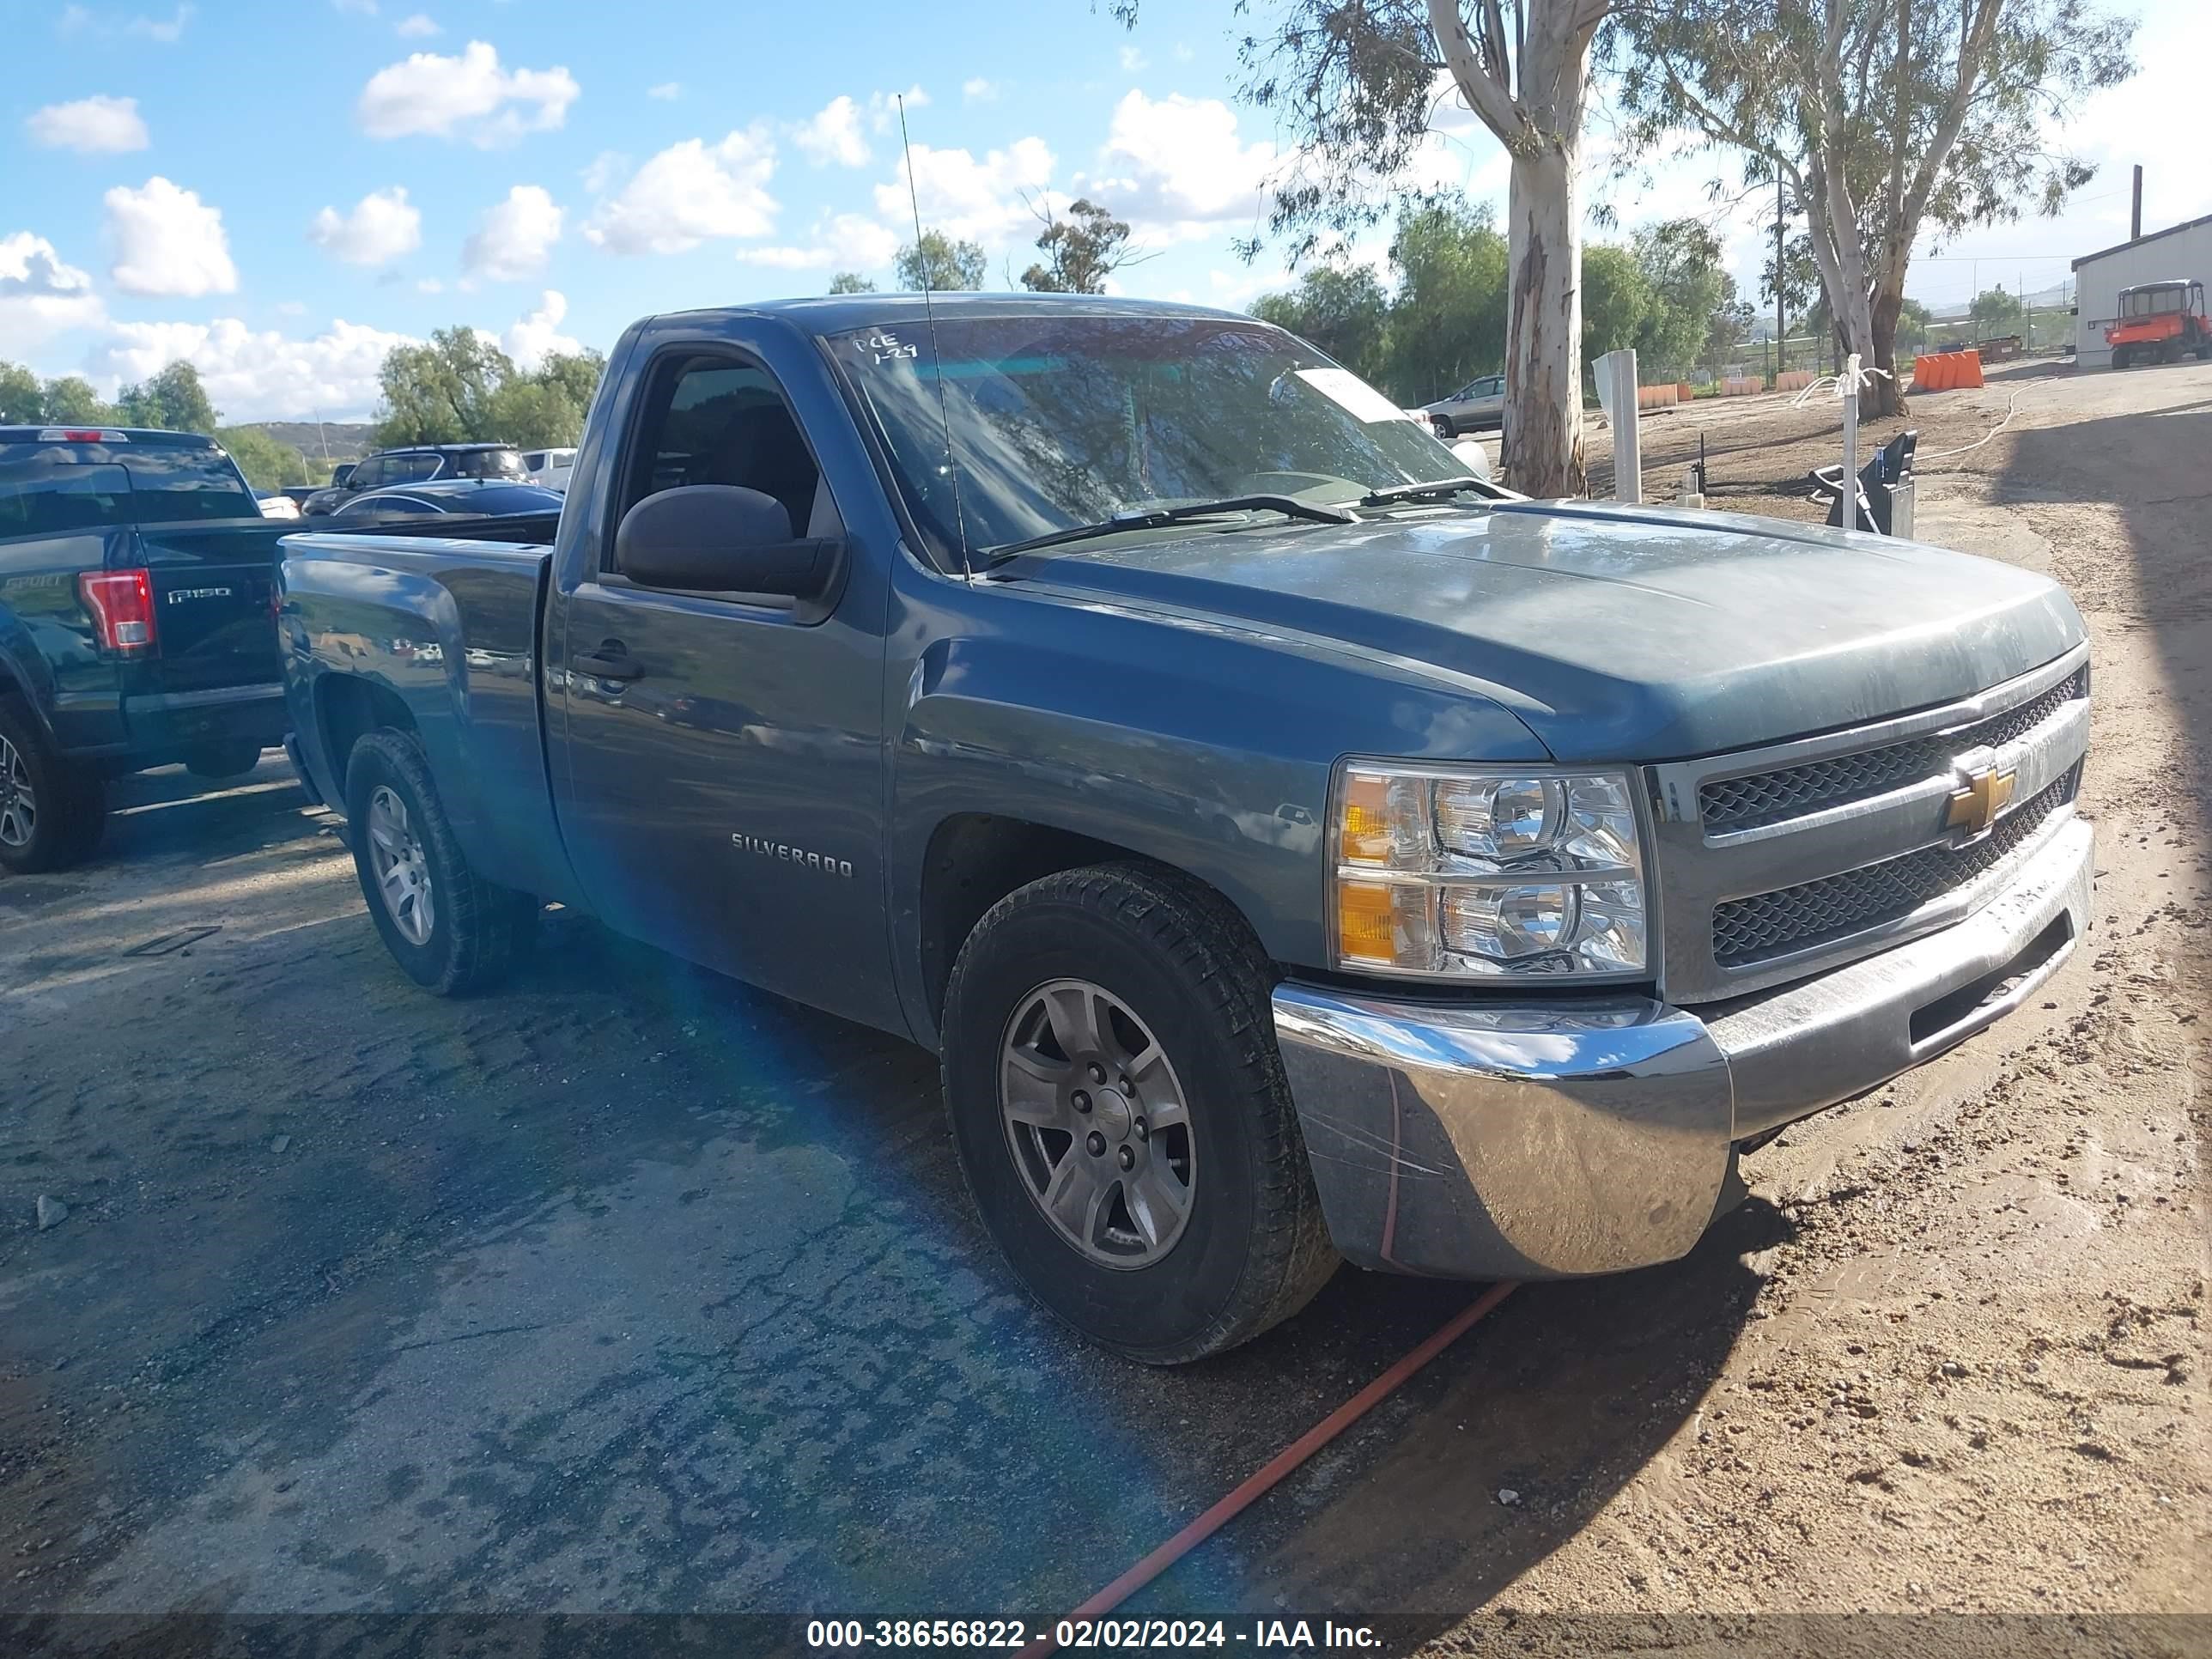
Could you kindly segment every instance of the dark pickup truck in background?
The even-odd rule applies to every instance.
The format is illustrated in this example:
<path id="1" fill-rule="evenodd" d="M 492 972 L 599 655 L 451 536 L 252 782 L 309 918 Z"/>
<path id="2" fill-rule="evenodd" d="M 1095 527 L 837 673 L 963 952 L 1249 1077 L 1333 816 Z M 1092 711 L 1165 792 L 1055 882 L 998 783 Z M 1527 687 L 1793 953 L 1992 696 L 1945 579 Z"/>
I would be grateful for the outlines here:
<path id="1" fill-rule="evenodd" d="M 953 1139 L 986 1224 L 1038 1298 L 1095 1340 L 1154 1364 L 1219 1352 L 1296 1310 L 1345 1258 L 1370 1268 L 1486 1279 L 1610 1273 L 1679 1258 L 1741 1189 L 1735 1161 L 1797 1119 L 1874 1087 L 1999 1019 L 2066 959 L 2091 921 L 2092 830 L 2073 809 L 2087 738 L 2089 669 L 2082 622 L 2062 589 L 2037 574 L 1907 542 L 1724 514 L 1524 501 L 1470 477 L 1428 431 L 1298 340 L 1244 316 L 1072 296 L 863 296 L 658 317 L 631 328 L 611 357 L 550 547 L 295 532 L 283 543 L 277 623 L 299 755 L 309 787 L 343 811 L 374 926 L 410 975 L 446 993 L 489 982 L 525 948 L 545 901 L 586 909 L 624 934 L 939 1051 Z"/>
<path id="2" fill-rule="evenodd" d="M 96 848 L 105 823 L 106 782 L 122 774 L 180 762 L 200 777 L 216 781 L 246 771 L 289 732 L 270 604 L 277 540 L 297 521 L 268 520 L 231 458 L 209 436 L 136 428 L 0 426 L 0 867 L 25 872 L 59 868 L 81 860 Z M 557 512 L 500 524 L 435 520 L 425 527 L 484 536 L 550 534 Z"/>

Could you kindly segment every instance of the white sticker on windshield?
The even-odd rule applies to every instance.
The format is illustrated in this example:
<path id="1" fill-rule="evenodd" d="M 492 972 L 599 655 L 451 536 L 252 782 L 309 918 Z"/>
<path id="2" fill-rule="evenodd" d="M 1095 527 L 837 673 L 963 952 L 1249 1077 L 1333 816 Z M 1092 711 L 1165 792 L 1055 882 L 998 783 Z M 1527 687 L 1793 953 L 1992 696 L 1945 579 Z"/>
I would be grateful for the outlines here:
<path id="1" fill-rule="evenodd" d="M 1344 408 L 1357 419 L 1368 423 L 1407 419 L 1403 411 L 1383 395 L 1346 370 L 1339 368 L 1297 369 L 1297 377 Z"/>

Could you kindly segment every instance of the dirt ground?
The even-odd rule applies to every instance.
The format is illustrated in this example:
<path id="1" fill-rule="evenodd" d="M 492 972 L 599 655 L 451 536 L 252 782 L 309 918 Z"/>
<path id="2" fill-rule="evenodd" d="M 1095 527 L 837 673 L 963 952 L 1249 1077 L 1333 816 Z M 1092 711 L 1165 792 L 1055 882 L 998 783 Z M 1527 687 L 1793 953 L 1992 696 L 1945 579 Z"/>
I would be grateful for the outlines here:
<path id="1" fill-rule="evenodd" d="M 1468 1288 L 1343 1273 L 1298 1320 L 1224 1360 L 1176 1373 L 1139 1371 L 1077 1346 L 1016 1292 L 966 1207 L 942 1133 L 931 1060 L 902 1044 L 777 1004 L 556 914 L 532 967 L 493 996 L 446 1003 L 416 994 L 385 958 L 331 828 L 272 757 L 244 785 L 204 795 L 177 773 L 129 781 L 104 859 L 68 876 L 0 880 L 0 1612 L 699 1610 L 1055 1619 L 1115 1576 L 1466 1303 Z M 2078 375 L 2033 366 L 1911 404 L 1922 445 L 1921 536 L 2050 572 L 2075 594 L 2095 636 L 2094 738 L 2082 805 L 2100 833 L 2099 924 L 2035 1006 L 1885 1091 L 1801 1125 L 1744 1165 L 1754 1195 L 1682 1263 L 1612 1280 L 1528 1287 L 1290 1481 L 1128 1605 L 1147 1614 L 1370 1619 L 1443 1650 L 1741 1651 L 1780 1613 L 2059 1614 L 1999 1650 L 2205 1651 L 2212 1608 L 2212 1460 L 2205 1361 L 2208 921 L 2212 870 L 2212 367 Z M 1813 517 L 1796 481 L 1835 454 L 1833 410 L 1760 399 L 1650 421 L 1644 453 L 1655 497 L 1705 433 L 1715 506 Z M 2112 1634 L 2094 1614 L 2200 1615 Z M 1814 1627 L 1806 1650 L 1844 1651 L 1837 1627 Z"/>

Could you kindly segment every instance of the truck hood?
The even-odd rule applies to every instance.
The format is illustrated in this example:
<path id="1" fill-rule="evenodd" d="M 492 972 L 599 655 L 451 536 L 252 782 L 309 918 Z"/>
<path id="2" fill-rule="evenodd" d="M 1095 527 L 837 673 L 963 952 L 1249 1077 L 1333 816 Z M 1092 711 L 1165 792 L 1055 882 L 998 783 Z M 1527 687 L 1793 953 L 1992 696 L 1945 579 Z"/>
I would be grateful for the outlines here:
<path id="1" fill-rule="evenodd" d="M 1346 647 L 1443 672 L 1514 711 L 1559 762 L 1655 761 L 1714 753 L 1879 719 L 1969 696 L 2055 659 L 2085 636 L 2081 619 L 2065 592 L 2046 578 L 2003 564 L 1910 542 L 1741 515 L 1560 502 L 1513 503 L 1358 525 L 1213 532 L 1161 542 L 1079 545 L 1009 567 L 1037 581 L 1091 597 L 1238 622 L 1301 650 Z"/>

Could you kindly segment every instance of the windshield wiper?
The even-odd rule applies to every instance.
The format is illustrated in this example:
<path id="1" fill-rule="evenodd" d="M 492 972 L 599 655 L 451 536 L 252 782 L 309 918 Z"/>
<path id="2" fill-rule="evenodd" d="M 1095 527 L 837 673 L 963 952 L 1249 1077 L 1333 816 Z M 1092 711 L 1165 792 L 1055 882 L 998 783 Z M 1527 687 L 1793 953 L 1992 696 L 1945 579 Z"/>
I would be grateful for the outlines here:
<path id="1" fill-rule="evenodd" d="M 1124 510 L 1095 523 L 1070 526 L 992 550 L 988 562 L 994 564 L 1024 552 L 1138 529 L 1159 527 L 1188 520 L 1241 511 L 1272 510 L 1290 517 L 1314 522 L 1342 525 L 1356 522 L 1352 515 L 1337 507 L 1322 506 L 1280 494 L 1255 494 L 1210 501 Z"/>
<path id="2" fill-rule="evenodd" d="M 1361 506 L 1376 507 L 1403 501 L 1450 495 L 1474 489 L 1496 499 L 1502 499 L 1493 484 L 1471 475 L 1432 481 L 1418 481 L 1378 488 L 1358 498 Z"/>

